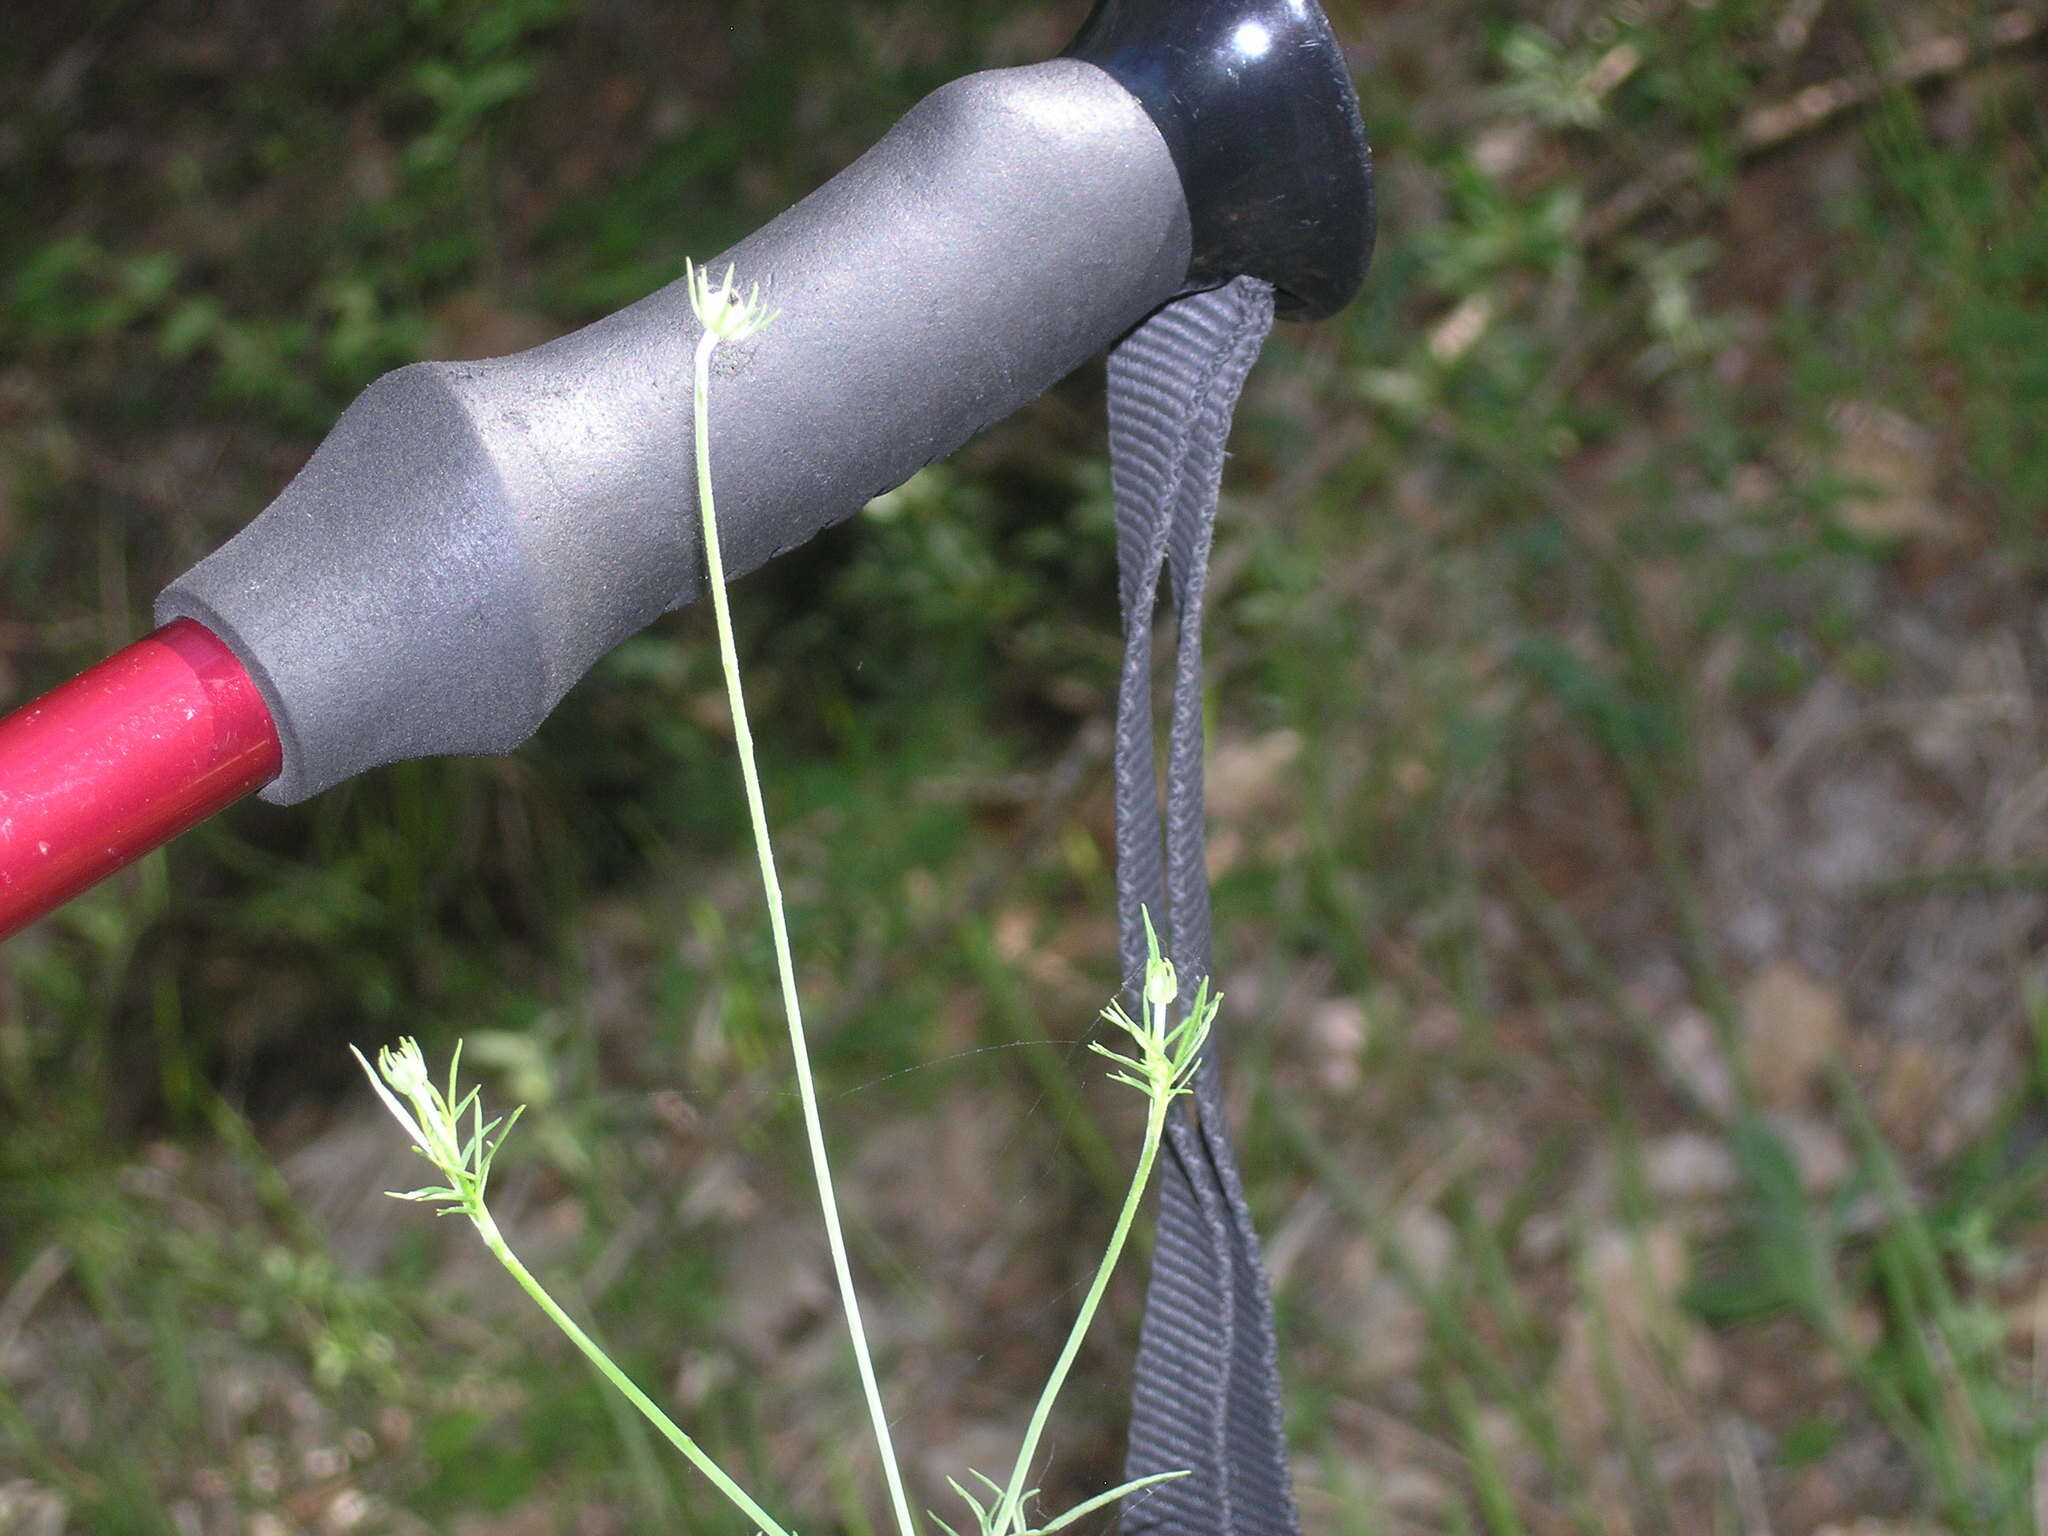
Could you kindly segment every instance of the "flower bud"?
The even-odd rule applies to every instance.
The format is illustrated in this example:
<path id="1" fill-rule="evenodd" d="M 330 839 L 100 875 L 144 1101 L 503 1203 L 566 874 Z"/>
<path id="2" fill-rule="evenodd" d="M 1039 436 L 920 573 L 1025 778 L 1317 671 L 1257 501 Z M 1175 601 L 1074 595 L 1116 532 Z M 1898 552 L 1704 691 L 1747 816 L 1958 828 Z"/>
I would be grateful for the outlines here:
<path id="1" fill-rule="evenodd" d="M 393 1088 L 410 1098 L 415 1098 L 432 1087 L 422 1051 L 414 1039 L 407 1037 L 401 1039 L 395 1049 L 387 1047 L 380 1051 L 378 1065 L 385 1079 Z"/>
<path id="2" fill-rule="evenodd" d="M 1144 990 L 1145 1002 L 1148 1008 L 1160 1008 L 1171 1004 L 1178 995 L 1177 973 L 1171 961 L 1163 958 L 1153 958 L 1148 962 Z"/>

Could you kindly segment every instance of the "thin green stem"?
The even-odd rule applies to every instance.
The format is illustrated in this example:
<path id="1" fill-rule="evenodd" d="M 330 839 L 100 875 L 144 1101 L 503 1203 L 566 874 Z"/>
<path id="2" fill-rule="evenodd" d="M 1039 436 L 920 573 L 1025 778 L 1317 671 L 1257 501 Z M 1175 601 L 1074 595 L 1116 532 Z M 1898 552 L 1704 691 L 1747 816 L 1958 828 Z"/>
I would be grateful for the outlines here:
<path id="1" fill-rule="evenodd" d="M 999 1536 L 1026 1530 L 1022 1506 L 1026 1479 L 1056 1399 L 1076 1359 L 1131 1232 L 1155 1162 L 1173 1094 L 1155 1091 L 1150 1098 L 1144 1141 L 1138 1164 L 1107 1248 L 1058 1359 L 1038 1399 L 994 1523 Z M 1153 1033 L 1164 1036 L 1167 1003 L 1154 1007 Z"/>
<path id="2" fill-rule="evenodd" d="M 533 1301 L 595 1367 L 672 1445 L 768 1536 L 792 1536 L 769 1515 L 639 1388 L 561 1307 L 516 1256 L 503 1237 L 488 1209 L 480 1205 L 467 1213 L 488 1249 Z"/>
<path id="3" fill-rule="evenodd" d="M 407 1038 L 379 1050 L 375 1068 L 357 1047 L 350 1047 L 380 1100 L 411 1139 L 414 1149 L 449 1181 L 446 1185 L 390 1192 L 394 1198 L 435 1206 L 441 1214 L 461 1213 L 508 1274 L 621 1395 L 768 1536 L 791 1536 L 682 1431 L 611 1359 L 558 1304 L 511 1250 L 484 1199 L 490 1172 L 504 1140 L 524 1110 L 486 1121 L 477 1089 L 463 1094 L 458 1079 L 460 1044 L 450 1065 L 445 1091 L 431 1078 L 416 1040 Z"/>
<path id="4" fill-rule="evenodd" d="M 709 362 L 721 338 L 708 325 L 696 349 L 694 376 L 694 430 L 697 483 L 707 575 L 738 752 L 768 910 L 811 1161 L 834 1270 L 900 1536 L 916 1536 L 878 1384 L 853 1281 L 829 1164 L 795 981 L 783 899 L 770 837 L 732 628 L 714 506 L 709 443 Z"/>

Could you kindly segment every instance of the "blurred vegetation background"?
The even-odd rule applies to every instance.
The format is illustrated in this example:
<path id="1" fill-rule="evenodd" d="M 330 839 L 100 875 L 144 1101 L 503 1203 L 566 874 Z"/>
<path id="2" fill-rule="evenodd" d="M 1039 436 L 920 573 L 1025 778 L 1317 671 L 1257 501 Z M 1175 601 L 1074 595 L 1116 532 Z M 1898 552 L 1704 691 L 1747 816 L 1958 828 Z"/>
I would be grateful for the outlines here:
<path id="1" fill-rule="evenodd" d="M 1213 864 L 1233 1092 L 1279 1299 L 1304 1518 L 1310 1532 L 2016 1532 L 2048 1528 L 2048 238 L 2048 15 L 1987 0 L 1329 0 L 1359 79 L 1381 171 L 1382 245 L 1367 294 L 1336 322 L 1280 334 L 1248 391 L 1224 496 L 1213 607 Z M 458 1232 L 376 1193 L 418 1181 L 343 1050 L 416 1032 L 438 1057 L 461 1035 L 494 1100 L 533 1106 L 499 1169 L 511 1237 L 689 1425 L 804 1531 L 873 1532 L 875 1478 L 813 1222 L 712 645 L 692 611 L 621 647 L 514 758 L 405 765 L 288 811 L 244 805 L 0 951 L 0 1528 L 10 1532 L 582 1532 L 737 1528 L 609 1399 Z M 1081 19 L 1076 1 L 82 0 L 11 13 L 0 46 L 0 696 L 19 703 L 142 631 L 156 588 L 260 509 L 369 378 L 407 360 L 513 351 L 632 300 L 802 196 L 946 78 L 1054 53 Z M 1117 652 L 1099 380 L 1094 370 L 738 590 L 742 639 L 864 1282 L 921 1502 L 945 1510 L 943 1476 L 1005 1458 L 1109 1222 L 1136 1126 L 1077 1046 L 1115 981 L 1105 737 Z M 1140 1286 L 1131 1268 L 1066 1400 L 1049 1495 L 1112 1481 Z"/>

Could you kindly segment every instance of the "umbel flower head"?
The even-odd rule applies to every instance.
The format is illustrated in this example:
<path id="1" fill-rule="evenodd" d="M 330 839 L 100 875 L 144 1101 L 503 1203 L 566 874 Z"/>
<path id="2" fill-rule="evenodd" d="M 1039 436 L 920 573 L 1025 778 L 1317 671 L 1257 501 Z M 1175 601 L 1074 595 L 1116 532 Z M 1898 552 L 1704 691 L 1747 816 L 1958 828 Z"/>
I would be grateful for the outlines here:
<path id="1" fill-rule="evenodd" d="M 1204 978 L 1188 1011 L 1178 1024 L 1169 1024 L 1169 1012 L 1180 992 L 1173 962 L 1164 958 L 1148 912 L 1143 913 L 1149 955 L 1142 990 L 1144 1020 L 1134 1020 L 1119 1002 L 1102 1011 L 1102 1017 L 1125 1035 L 1137 1049 L 1133 1055 L 1122 1054 L 1096 1041 L 1089 1047 L 1121 1069 L 1110 1073 L 1112 1079 L 1129 1085 L 1150 1096 L 1168 1100 L 1187 1092 L 1221 1002 Z"/>
<path id="2" fill-rule="evenodd" d="M 350 1047 L 384 1105 L 412 1138 L 415 1151 L 449 1179 L 448 1185 L 389 1192 L 394 1198 L 438 1205 L 441 1214 L 460 1213 L 476 1219 L 481 1215 L 492 1162 L 505 1137 L 524 1110 L 522 1106 L 505 1119 L 484 1120 L 477 1088 L 458 1092 L 459 1044 L 451 1063 L 445 1092 L 433 1082 L 417 1042 L 409 1037 L 379 1051 L 375 1070 L 357 1047 Z"/>
<path id="3" fill-rule="evenodd" d="M 743 295 L 736 285 L 734 267 L 729 264 L 722 283 L 714 287 L 708 272 L 686 259 L 686 279 L 692 312 L 712 344 L 744 340 L 764 328 L 780 315 L 780 311 L 766 306 L 761 299 L 758 284 L 752 285 Z"/>

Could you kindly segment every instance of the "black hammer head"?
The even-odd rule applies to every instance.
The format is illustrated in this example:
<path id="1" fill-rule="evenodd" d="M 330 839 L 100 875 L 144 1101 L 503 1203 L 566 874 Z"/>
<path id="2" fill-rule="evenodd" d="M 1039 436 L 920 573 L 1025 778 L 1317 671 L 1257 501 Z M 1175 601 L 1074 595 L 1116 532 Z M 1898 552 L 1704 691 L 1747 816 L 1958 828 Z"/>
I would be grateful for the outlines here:
<path id="1" fill-rule="evenodd" d="M 1102 67 L 1139 100 L 1165 140 L 1181 178 L 1194 233 L 1190 281 L 1206 286 L 1242 273 L 1273 283 L 1280 314 L 1295 319 L 1323 318 L 1346 305 L 1361 286 L 1371 255 L 1375 224 L 1371 162 L 1355 90 L 1336 39 L 1315 0 L 1100 0 L 1066 53 Z"/>

